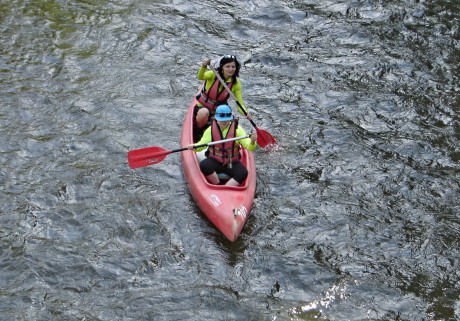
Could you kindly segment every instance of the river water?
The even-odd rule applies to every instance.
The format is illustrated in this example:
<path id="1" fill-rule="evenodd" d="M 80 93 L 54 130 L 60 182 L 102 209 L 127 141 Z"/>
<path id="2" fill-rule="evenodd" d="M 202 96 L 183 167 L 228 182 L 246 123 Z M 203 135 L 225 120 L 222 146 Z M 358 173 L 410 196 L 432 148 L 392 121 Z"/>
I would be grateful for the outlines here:
<path id="1" fill-rule="evenodd" d="M 245 1 L 113 0 L 2 0 L 0 7 L 1 46 L 0 65 L 0 182 L 0 316 L 4 320 L 460 320 L 459 250 L 460 242 L 460 192 L 459 4 L 450 0 L 379 1 L 261 0 Z M 202 58 L 217 60 L 222 54 L 236 54 L 242 63 L 243 96 L 256 124 L 276 137 L 280 146 L 271 152 L 260 149 L 254 152 L 258 171 L 255 203 L 247 225 L 236 242 L 228 242 L 202 215 L 187 190 L 178 153 L 170 155 L 159 164 L 134 170 L 127 166 L 127 150 L 151 146 L 178 149 L 182 119 L 199 83 L 195 76 Z M 242 123 L 248 131 L 252 126 L 243 119 Z"/>

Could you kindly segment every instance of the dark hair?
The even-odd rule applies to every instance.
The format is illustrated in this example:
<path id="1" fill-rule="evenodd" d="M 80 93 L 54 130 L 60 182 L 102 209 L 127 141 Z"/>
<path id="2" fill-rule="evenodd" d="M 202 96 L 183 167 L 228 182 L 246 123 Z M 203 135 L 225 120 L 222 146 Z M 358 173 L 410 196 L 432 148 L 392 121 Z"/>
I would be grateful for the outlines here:
<path id="1" fill-rule="evenodd" d="M 230 62 L 235 62 L 236 68 L 236 70 L 233 76 L 232 77 L 233 82 L 236 82 L 236 78 L 239 77 L 239 71 L 241 66 L 237 59 L 235 55 L 226 55 L 222 57 L 220 61 L 218 71 L 222 78 L 223 78 L 223 72 L 222 67 L 226 64 Z"/>

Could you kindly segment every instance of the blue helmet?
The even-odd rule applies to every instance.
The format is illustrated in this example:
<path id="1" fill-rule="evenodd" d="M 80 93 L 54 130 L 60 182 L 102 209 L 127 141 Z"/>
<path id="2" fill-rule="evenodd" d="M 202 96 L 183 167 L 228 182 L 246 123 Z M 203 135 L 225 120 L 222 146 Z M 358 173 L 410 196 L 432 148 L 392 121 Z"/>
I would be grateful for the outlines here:
<path id="1" fill-rule="evenodd" d="M 233 116 L 231 108 L 227 105 L 221 105 L 217 107 L 214 118 L 218 121 L 228 121 L 233 120 Z"/>

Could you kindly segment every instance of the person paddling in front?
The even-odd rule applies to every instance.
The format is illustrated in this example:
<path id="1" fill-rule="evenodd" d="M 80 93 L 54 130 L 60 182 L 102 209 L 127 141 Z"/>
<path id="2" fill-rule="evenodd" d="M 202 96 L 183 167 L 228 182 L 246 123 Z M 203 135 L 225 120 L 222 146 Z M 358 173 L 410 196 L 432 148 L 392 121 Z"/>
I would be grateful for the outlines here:
<path id="1" fill-rule="evenodd" d="M 237 140 L 209 146 L 206 152 L 206 158 L 200 162 L 200 169 L 210 184 L 219 184 L 220 180 L 217 173 L 224 173 L 231 177 L 226 183 L 227 186 L 238 186 L 243 183 L 248 175 L 248 169 L 240 162 L 240 148 L 244 148 L 250 151 L 254 151 L 257 147 L 257 136 L 254 132 L 250 137 Z M 195 144 L 191 144 L 186 147 L 190 150 L 194 149 L 198 152 L 208 147 L 206 146 L 195 148 L 195 145 L 207 144 L 211 142 L 243 136 L 248 136 L 242 127 L 238 126 L 238 119 L 234 118 L 231 108 L 227 105 L 220 105 L 217 109 L 211 124 L 205 131 L 200 141 Z"/>
<path id="2" fill-rule="evenodd" d="M 227 104 L 230 94 L 220 82 L 218 78 L 212 70 L 207 70 L 207 66 L 211 64 L 211 60 L 206 58 L 202 62 L 197 75 L 198 80 L 204 80 L 205 82 L 201 91 L 197 96 L 197 104 L 194 113 L 195 117 L 194 132 L 194 142 L 200 139 L 203 132 L 207 127 L 210 119 L 214 114 L 217 107 L 223 104 Z M 242 89 L 241 82 L 239 78 L 240 64 L 235 55 L 225 55 L 220 59 L 219 66 L 216 71 L 225 82 L 227 86 L 234 94 L 238 102 L 237 109 L 242 116 L 249 117 L 247 110 L 242 97 Z"/>

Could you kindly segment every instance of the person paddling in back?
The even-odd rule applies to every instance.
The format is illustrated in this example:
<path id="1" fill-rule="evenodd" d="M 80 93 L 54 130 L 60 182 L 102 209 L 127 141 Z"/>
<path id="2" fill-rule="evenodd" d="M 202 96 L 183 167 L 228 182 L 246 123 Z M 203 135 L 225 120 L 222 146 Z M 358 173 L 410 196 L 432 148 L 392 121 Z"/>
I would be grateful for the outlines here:
<path id="1" fill-rule="evenodd" d="M 194 141 L 198 140 L 201 136 L 203 132 L 207 127 L 210 119 L 219 105 L 228 104 L 228 100 L 230 95 L 221 83 L 212 70 L 207 70 L 207 66 L 211 63 L 210 59 L 205 58 L 202 62 L 196 78 L 205 81 L 201 91 L 197 96 L 197 104 L 195 108 Z M 225 55 L 220 59 L 219 66 L 216 70 L 225 82 L 227 86 L 234 94 L 238 102 L 237 107 L 238 112 L 245 117 L 249 117 L 244 103 L 242 97 L 242 89 L 241 82 L 239 78 L 239 71 L 241 66 L 235 55 Z"/>
<path id="2" fill-rule="evenodd" d="M 255 133 L 248 138 L 245 138 L 234 141 L 209 146 L 205 156 L 207 156 L 200 164 L 200 169 L 210 184 L 219 184 L 220 180 L 217 173 L 226 173 L 231 179 L 225 184 L 229 186 L 238 186 L 245 180 L 248 175 L 248 171 L 244 165 L 239 161 L 240 153 L 240 148 L 243 147 L 249 151 L 254 151 L 257 146 L 257 137 Z M 242 127 L 238 126 L 238 119 L 234 119 L 231 108 L 227 105 L 220 105 L 217 109 L 213 120 L 210 127 L 206 129 L 201 139 L 196 145 L 206 144 L 215 141 L 244 136 L 248 136 Z M 186 146 L 190 150 L 194 150 L 194 144 Z M 196 148 L 197 151 L 205 150 L 206 146 Z"/>

